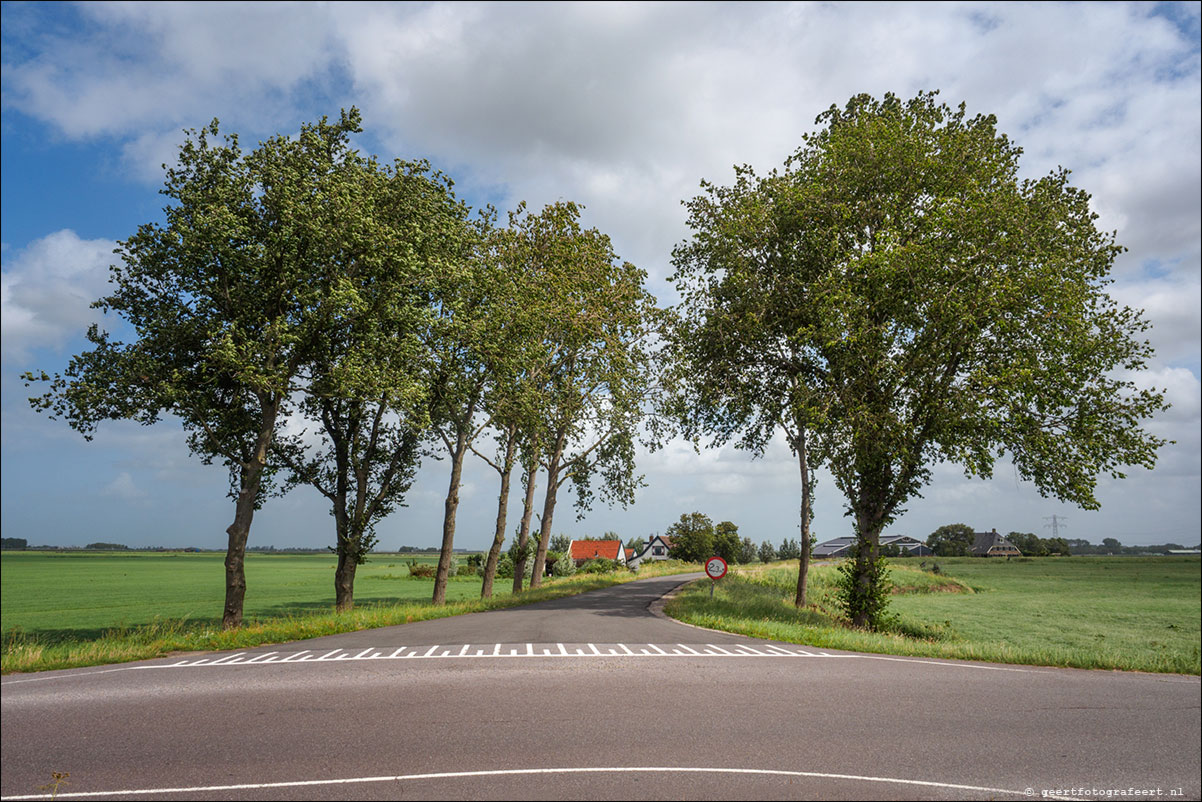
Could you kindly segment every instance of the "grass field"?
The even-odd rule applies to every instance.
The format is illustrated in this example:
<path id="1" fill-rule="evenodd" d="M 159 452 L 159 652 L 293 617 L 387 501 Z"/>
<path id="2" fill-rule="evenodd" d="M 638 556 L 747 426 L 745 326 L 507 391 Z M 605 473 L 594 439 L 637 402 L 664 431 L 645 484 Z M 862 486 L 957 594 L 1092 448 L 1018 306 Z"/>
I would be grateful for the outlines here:
<path id="1" fill-rule="evenodd" d="M 893 654 L 986 660 L 994 662 L 1200 674 L 1199 646 L 1202 628 L 1202 564 L 1192 557 L 1074 557 L 1012 560 L 938 559 L 942 574 L 922 570 L 914 560 L 893 560 L 890 573 L 899 590 L 890 605 L 897 618 L 891 632 L 873 633 L 851 629 L 840 623 L 834 596 L 835 566 L 816 566 L 811 573 L 810 607 L 800 611 L 791 606 L 797 563 L 744 567 L 722 582 L 711 603 L 707 582 L 691 587 L 666 606 L 667 614 L 700 626 L 822 647 Z"/>
<path id="2" fill-rule="evenodd" d="M 0 560 L 0 630 L 9 634 L 15 627 L 49 642 L 90 639 L 114 627 L 133 627 L 167 619 L 219 625 L 224 601 L 224 553 L 136 552 L 5 552 Z M 332 554 L 276 555 L 249 553 L 246 557 L 247 592 L 243 614 L 248 618 L 280 617 L 330 611 L 334 600 L 333 582 L 336 559 Z M 433 582 L 408 577 L 408 560 L 436 564 L 438 555 L 378 554 L 356 570 L 355 603 L 362 605 L 390 605 L 430 601 Z M 454 578 L 448 583 L 447 597 L 450 602 L 479 597 L 480 578 Z M 511 580 L 497 582 L 497 593 L 509 591 Z"/>
<path id="3" fill-rule="evenodd" d="M 430 605 L 434 580 L 408 577 L 408 560 L 435 563 L 438 555 L 377 554 L 357 571 L 355 611 L 345 614 L 333 613 L 333 556 L 247 554 L 247 589 L 244 627 L 226 632 L 219 627 L 224 596 L 223 554 L 110 552 L 5 552 L 0 559 L 0 624 L 3 630 L 3 651 L 0 669 L 4 674 L 106 664 L 164 656 L 177 651 L 240 649 L 512 606 L 568 596 L 644 577 L 700 570 L 700 566 L 677 563 L 644 566 L 638 573 L 584 574 L 546 581 L 542 587 L 512 595 L 512 580 L 498 579 L 493 599 L 480 600 L 481 578 L 457 576 L 448 583 L 446 605 Z"/>

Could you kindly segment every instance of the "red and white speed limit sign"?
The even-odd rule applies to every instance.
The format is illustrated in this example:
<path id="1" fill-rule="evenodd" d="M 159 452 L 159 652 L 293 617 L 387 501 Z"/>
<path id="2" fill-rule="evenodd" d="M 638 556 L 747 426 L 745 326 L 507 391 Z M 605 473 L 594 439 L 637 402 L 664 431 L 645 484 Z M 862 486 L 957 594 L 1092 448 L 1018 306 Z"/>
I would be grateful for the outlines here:
<path id="1" fill-rule="evenodd" d="M 705 570 L 707 575 L 713 580 L 721 579 L 727 572 L 728 566 L 725 560 L 717 555 L 708 559 L 705 564 Z"/>

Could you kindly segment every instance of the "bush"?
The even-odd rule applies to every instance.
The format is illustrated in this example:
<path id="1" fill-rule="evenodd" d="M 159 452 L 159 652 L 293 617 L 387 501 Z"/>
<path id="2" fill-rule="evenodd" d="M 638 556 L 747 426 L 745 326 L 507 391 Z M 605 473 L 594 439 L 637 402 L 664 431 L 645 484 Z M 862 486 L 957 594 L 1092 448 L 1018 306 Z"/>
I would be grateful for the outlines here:
<path id="1" fill-rule="evenodd" d="M 611 560 L 598 558 L 586 561 L 579 569 L 582 573 L 599 574 L 612 573 L 617 571 L 621 566 L 617 560 Z"/>
<path id="2" fill-rule="evenodd" d="M 422 578 L 431 578 L 435 577 L 437 570 L 436 565 L 425 563 L 419 563 L 415 558 L 408 561 L 409 576 L 413 577 Z"/>
<path id="3" fill-rule="evenodd" d="M 564 553 L 558 555 L 552 567 L 552 575 L 556 577 L 562 577 L 574 575 L 577 571 L 575 562 L 568 554 Z"/>
<path id="4" fill-rule="evenodd" d="M 836 597 L 849 621 L 863 615 L 869 630 L 880 631 L 888 628 L 893 621 L 886 613 L 892 588 L 888 575 L 887 560 L 880 555 L 868 565 L 869 582 L 867 587 L 861 587 L 856 578 L 857 556 L 862 545 L 858 543 L 851 548 L 851 556 L 838 566 Z"/>
<path id="5" fill-rule="evenodd" d="M 499 555 L 495 577 L 497 578 L 508 579 L 513 579 L 515 569 L 513 560 L 509 553 L 502 553 Z"/>
<path id="6" fill-rule="evenodd" d="M 479 575 L 481 569 L 477 566 L 473 565 L 470 563 L 459 565 L 455 573 L 456 576 L 475 576 Z"/>

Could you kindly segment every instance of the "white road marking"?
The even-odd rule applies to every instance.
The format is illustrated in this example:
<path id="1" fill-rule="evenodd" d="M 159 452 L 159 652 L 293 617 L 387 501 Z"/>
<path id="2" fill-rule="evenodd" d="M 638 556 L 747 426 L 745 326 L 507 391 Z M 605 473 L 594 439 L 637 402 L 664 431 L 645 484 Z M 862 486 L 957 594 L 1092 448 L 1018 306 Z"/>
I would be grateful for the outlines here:
<path id="1" fill-rule="evenodd" d="M 20 795 L 0 797 L 4 801 L 33 800 L 125 796 L 145 796 L 167 794 L 194 794 L 229 791 L 414 781 L 506 776 L 601 773 L 726 774 L 731 775 L 828 779 L 924 787 L 1028 797 L 1030 791 L 901 778 L 800 771 L 765 769 L 695 767 L 596 767 L 548 768 L 445 772 L 418 774 L 241 784 L 86 792 L 59 792 L 55 794 Z M 1050 796 L 1045 798 L 1070 799 L 1066 797 Z"/>
<path id="2" fill-rule="evenodd" d="M 542 658 L 640 658 L 644 657 L 687 658 L 815 658 L 889 661 L 946 667 L 1022 673 L 1046 673 L 1066 670 L 1052 667 L 1013 667 L 954 661 L 855 653 L 832 654 L 820 651 L 811 652 L 794 646 L 787 648 L 773 644 L 756 644 L 757 649 L 744 644 L 729 644 L 724 648 L 714 644 L 695 644 L 696 648 L 683 644 L 667 644 L 667 650 L 655 644 L 604 644 L 604 651 L 590 642 L 587 652 L 583 647 L 568 648 L 562 643 L 538 645 L 546 648 L 537 649 L 533 643 L 526 643 L 523 651 L 503 643 L 491 644 L 465 644 L 457 651 L 452 647 L 430 646 L 423 652 L 422 647 L 402 646 L 390 652 L 370 648 L 354 653 L 337 648 L 318 656 L 307 650 L 285 655 L 277 651 L 257 654 L 242 652 L 221 656 L 175 659 L 171 662 L 112 667 L 93 671 L 57 672 L 37 676 L 4 679 L 3 686 L 125 671 L 179 668 L 239 668 L 254 666 L 370 660 L 413 659 Z M 1179 678 L 1161 675 L 1148 675 L 1159 681 L 1197 681 L 1196 678 Z"/>

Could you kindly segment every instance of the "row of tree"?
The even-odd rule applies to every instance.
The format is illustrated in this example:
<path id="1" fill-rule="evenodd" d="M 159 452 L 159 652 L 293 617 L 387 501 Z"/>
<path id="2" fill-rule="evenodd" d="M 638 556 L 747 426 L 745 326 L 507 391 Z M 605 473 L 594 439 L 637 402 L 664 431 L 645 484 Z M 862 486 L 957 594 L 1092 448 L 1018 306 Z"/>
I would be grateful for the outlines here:
<path id="1" fill-rule="evenodd" d="M 878 536 L 930 479 L 930 463 L 944 459 L 986 478 L 1002 454 L 1042 493 L 1096 509 L 1095 478 L 1133 464 L 1151 468 L 1161 441 L 1140 424 L 1165 405 L 1160 392 L 1139 387 L 1133 378 L 1152 353 L 1141 314 L 1116 304 L 1104 290 L 1120 245 L 1095 227 L 1088 194 L 1071 186 L 1065 169 L 1037 179 L 1019 178 L 1019 150 L 988 116 L 970 117 L 923 92 L 910 101 L 861 95 L 824 113 L 783 168 L 763 175 L 738 167 L 733 187 L 702 183 L 703 194 L 686 202 L 691 237 L 672 252 L 681 305 L 663 313 L 643 287 L 644 272 L 617 258 L 606 235 L 580 227 L 578 206 L 560 202 L 535 215 L 520 206 L 501 227 L 490 210 L 475 215 L 453 194 L 451 181 L 422 162 L 379 163 L 349 148 L 349 136 L 361 130 L 355 109 L 245 152 L 216 125 L 190 135 L 166 179 L 166 223 L 145 225 L 119 246 L 113 293 L 96 304 L 128 321 L 136 336 L 128 344 L 92 327 L 91 344 L 33 403 L 90 436 L 101 419 L 180 420 L 193 453 L 229 468 L 236 512 L 228 534 L 225 624 L 239 624 L 245 585 L 242 562 L 253 514 L 273 492 L 310 484 L 329 500 L 336 527 L 338 609 L 352 605 L 354 570 L 375 541 L 374 525 L 402 501 L 422 455 L 442 452 L 450 472 L 434 601 L 444 599 L 464 460 L 473 451 L 498 471 L 498 515 L 482 591 L 488 595 L 507 529 L 506 512 L 512 474 L 520 471 L 524 511 L 513 549 L 516 590 L 527 567 L 534 585 L 541 581 L 560 488 L 571 482 L 582 510 L 595 500 L 629 502 L 639 481 L 632 464 L 637 433 L 652 387 L 650 342 L 662 343 L 654 434 L 735 444 L 759 456 L 780 431 L 796 457 L 800 479 L 798 605 L 805 603 L 816 467 L 827 466 L 858 538 L 844 596 L 853 624 L 874 627 L 885 608 Z M 681 520 L 679 557 L 743 556 L 746 545 L 731 525 Z M 533 525 L 538 475 L 546 482 L 537 527 Z"/>
<path id="2" fill-rule="evenodd" d="M 421 162 L 381 163 L 350 148 L 349 137 L 362 129 L 354 108 L 336 120 L 305 125 L 296 139 L 277 135 L 247 153 L 214 123 L 189 135 L 167 175 L 165 222 L 146 224 L 118 246 L 112 293 L 94 305 L 127 321 L 135 336 L 126 343 L 93 325 L 87 335 L 92 348 L 73 358 L 61 376 L 25 375 L 50 387 L 30 402 L 90 436 L 105 419 L 132 419 L 148 425 L 168 415 L 182 423 L 192 453 L 228 468 L 236 511 L 227 532 L 225 627 L 240 625 L 245 591 L 244 556 L 254 514 L 272 494 L 311 485 L 329 501 L 335 532 L 337 610 L 351 609 L 356 568 L 376 542 L 375 525 L 403 502 L 422 457 L 442 455 L 450 471 L 433 602 L 442 604 L 451 563 L 462 472 L 470 451 L 485 459 L 499 474 L 498 513 L 482 591 L 489 596 L 505 532 L 511 477 L 519 466 L 525 491 L 519 537 L 523 559 L 532 536 L 533 567 L 519 563 L 515 589 L 528 568 L 535 586 L 542 576 L 559 490 L 571 482 L 584 509 L 596 496 L 627 503 L 638 483 L 633 464 L 634 437 L 650 379 L 648 333 L 656 318 L 641 270 L 616 258 L 608 237 L 579 225 L 579 207 L 563 201 L 534 214 L 521 206 L 499 227 L 490 209 L 476 214 L 455 197 L 450 179 Z M 531 530 L 539 469 L 546 478 L 538 530 Z"/>

